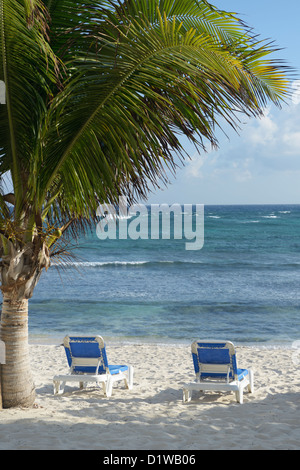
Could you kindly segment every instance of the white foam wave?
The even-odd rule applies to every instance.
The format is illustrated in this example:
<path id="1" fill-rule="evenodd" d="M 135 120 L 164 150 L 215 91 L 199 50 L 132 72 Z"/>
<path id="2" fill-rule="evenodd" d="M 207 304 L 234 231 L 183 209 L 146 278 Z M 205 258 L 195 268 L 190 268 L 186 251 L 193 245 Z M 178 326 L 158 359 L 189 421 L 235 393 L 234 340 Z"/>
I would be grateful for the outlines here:
<path id="1" fill-rule="evenodd" d="M 147 263 L 147 261 L 105 261 L 101 262 L 78 262 L 70 263 L 70 265 L 73 265 L 81 267 L 97 267 L 113 265 L 138 265 L 142 265 Z"/>
<path id="2" fill-rule="evenodd" d="M 91 261 L 87 262 L 65 262 L 63 266 L 78 267 L 86 268 L 93 267 L 116 266 L 121 265 L 125 266 L 128 265 L 142 265 L 148 263 L 147 261 L 105 261 L 101 262 L 95 261 Z M 60 265 L 60 263 L 57 263 L 53 262 L 52 265 Z"/>
<path id="3" fill-rule="evenodd" d="M 258 223 L 261 221 L 257 220 L 251 220 L 247 221 L 243 221 L 241 222 L 242 224 L 253 223 Z"/>

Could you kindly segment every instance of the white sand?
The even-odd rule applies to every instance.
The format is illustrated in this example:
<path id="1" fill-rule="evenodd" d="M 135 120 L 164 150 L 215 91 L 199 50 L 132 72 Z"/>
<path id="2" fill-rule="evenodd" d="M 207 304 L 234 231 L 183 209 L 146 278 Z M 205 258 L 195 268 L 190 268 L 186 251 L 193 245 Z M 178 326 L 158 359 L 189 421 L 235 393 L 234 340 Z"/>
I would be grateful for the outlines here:
<path id="1" fill-rule="evenodd" d="M 37 408 L 0 410 L 0 449 L 44 449 L 163 450 L 238 449 L 300 449 L 300 379 L 299 356 L 293 349 L 266 349 L 239 347 L 237 351 L 239 367 L 250 367 L 255 371 L 255 394 L 244 393 L 244 405 L 237 404 L 233 393 L 208 393 L 201 396 L 194 392 L 193 401 L 187 404 L 182 404 L 182 385 L 194 379 L 193 367 L 189 346 L 171 347 L 145 344 L 137 345 L 117 345 L 107 344 L 109 363 L 130 363 L 135 367 L 134 387 L 131 391 L 124 389 L 122 383 L 114 385 L 113 396 L 109 399 L 104 397 L 102 390 L 92 387 L 82 391 L 71 384 L 66 386 L 65 395 L 53 396 L 52 378 L 54 374 L 67 372 L 67 365 L 63 347 L 52 345 L 31 345 L 32 366 L 37 392 Z"/>

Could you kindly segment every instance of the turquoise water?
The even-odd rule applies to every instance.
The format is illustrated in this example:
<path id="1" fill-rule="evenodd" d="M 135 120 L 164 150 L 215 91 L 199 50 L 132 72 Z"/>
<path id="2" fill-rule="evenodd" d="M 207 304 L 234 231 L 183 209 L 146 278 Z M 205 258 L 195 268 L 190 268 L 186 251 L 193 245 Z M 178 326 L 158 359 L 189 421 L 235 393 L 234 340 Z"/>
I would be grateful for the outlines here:
<path id="1" fill-rule="evenodd" d="M 296 205 L 248 206 L 204 206 L 204 247 L 200 250 L 186 250 L 184 239 L 132 240 L 99 240 L 95 230 L 87 237 L 80 240 L 73 265 L 67 264 L 64 269 L 53 266 L 42 277 L 30 302 L 29 331 L 31 341 L 51 341 L 61 340 L 65 334 L 100 334 L 106 338 L 137 342 L 143 341 L 164 343 L 169 342 L 185 344 L 199 338 L 229 339 L 238 344 L 275 345 L 289 345 L 300 338 L 300 206 Z"/>

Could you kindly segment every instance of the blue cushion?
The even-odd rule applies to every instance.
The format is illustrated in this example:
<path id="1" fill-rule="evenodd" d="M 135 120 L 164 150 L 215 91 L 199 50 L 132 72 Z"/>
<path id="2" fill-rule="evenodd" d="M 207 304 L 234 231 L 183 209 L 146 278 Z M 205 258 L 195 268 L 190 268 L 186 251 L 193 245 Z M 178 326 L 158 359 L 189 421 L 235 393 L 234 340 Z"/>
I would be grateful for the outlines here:
<path id="1" fill-rule="evenodd" d="M 226 373 L 207 373 L 203 372 L 205 373 L 201 373 L 201 378 L 215 378 L 224 379 L 228 376 L 227 375 Z M 248 370 L 246 369 L 237 369 L 238 380 L 240 381 L 241 380 L 248 374 Z M 233 377 L 232 374 L 230 372 L 229 377 L 232 381 Z"/>
<path id="2" fill-rule="evenodd" d="M 120 372 L 124 372 L 128 370 L 128 366 L 124 365 L 109 365 L 109 370 L 112 376 L 113 375 L 118 374 Z"/>
<path id="3" fill-rule="evenodd" d="M 109 365 L 109 371 L 111 375 L 115 375 L 119 373 L 120 372 L 124 372 L 128 370 L 128 366 L 124 365 Z M 80 372 L 94 374 L 96 373 L 96 368 L 91 366 L 78 366 L 74 368 L 74 372 L 76 373 Z M 102 369 L 104 368 L 99 368 L 98 374 L 100 375 L 106 373 L 106 371 Z"/>
<path id="4" fill-rule="evenodd" d="M 247 374 L 248 376 L 248 370 L 246 369 L 237 369 L 238 379 L 238 380 L 242 380 Z"/>

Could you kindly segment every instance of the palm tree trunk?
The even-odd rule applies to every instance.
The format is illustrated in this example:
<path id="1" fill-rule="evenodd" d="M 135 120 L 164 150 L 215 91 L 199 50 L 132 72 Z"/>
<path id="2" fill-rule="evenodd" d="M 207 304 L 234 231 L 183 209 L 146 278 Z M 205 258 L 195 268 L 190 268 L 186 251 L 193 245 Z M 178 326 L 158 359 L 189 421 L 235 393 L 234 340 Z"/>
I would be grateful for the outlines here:
<path id="1" fill-rule="evenodd" d="M 3 300 L 1 320 L 0 338 L 5 342 L 6 350 L 6 364 L 1 366 L 2 392 L 3 409 L 18 406 L 29 407 L 33 405 L 35 398 L 35 389 L 32 377 L 30 366 L 28 346 L 28 299 L 21 299 L 16 300 L 10 293 L 3 293 Z"/>

